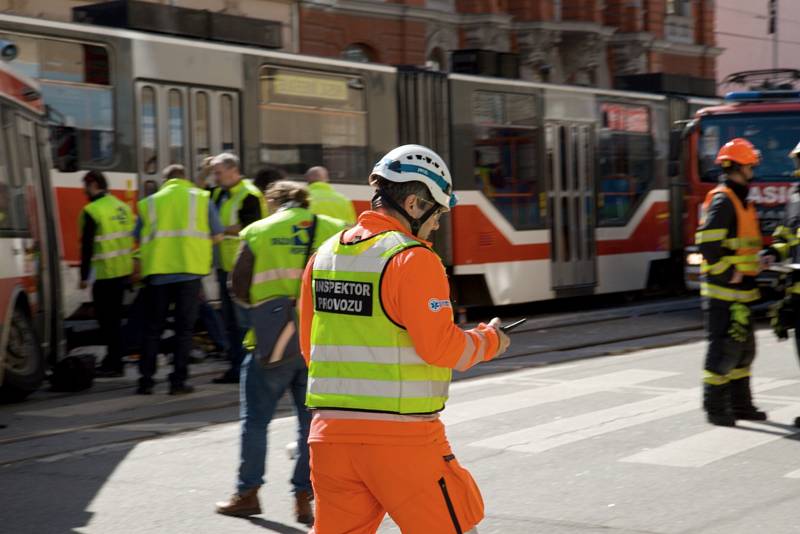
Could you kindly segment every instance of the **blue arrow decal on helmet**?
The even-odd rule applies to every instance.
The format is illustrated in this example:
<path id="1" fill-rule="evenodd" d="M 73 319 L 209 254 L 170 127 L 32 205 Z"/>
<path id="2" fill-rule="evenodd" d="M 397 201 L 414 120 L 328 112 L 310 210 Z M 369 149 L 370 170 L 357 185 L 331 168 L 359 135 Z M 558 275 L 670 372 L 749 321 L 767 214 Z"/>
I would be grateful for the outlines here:
<path id="1" fill-rule="evenodd" d="M 444 193 L 449 195 L 451 191 L 451 185 L 440 175 L 423 167 L 410 164 L 400 164 L 400 172 L 416 173 L 420 174 L 430 179 L 436 183 Z M 392 166 L 397 162 L 392 162 L 389 167 L 391 170 L 395 170 Z"/>

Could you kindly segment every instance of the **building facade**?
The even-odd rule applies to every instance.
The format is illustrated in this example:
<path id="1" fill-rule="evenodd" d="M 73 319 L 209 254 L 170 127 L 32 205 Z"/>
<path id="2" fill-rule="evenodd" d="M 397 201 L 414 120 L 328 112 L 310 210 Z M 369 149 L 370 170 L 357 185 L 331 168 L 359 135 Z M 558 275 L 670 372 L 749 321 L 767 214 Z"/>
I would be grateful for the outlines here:
<path id="1" fill-rule="evenodd" d="M 618 77 L 658 73 L 708 80 L 716 79 L 716 57 L 723 51 L 715 46 L 715 0 L 142 0 L 173 6 L 214 11 L 280 22 L 283 28 L 283 50 L 321 56 L 394 64 L 423 66 L 450 71 L 453 51 L 471 49 L 511 53 L 521 79 L 613 88 Z M 71 0 L 0 0 L 0 12 L 58 20 L 71 20 L 71 8 L 99 1 Z"/>
<path id="2" fill-rule="evenodd" d="M 709 80 L 715 78 L 716 57 L 722 52 L 715 45 L 713 0 L 300 0 L 299 5 L 300 28 L 299 49 L 304 53 L 334 57 L 344 57 L 393 64 L 427 65 L 447 70 L 452 52 L 461 49 L 478 49 L 518 53 L 520 77 L 524 79 L 605 87 L 613 87 L 615 77 L 653 73 L 678 75 Z"/>

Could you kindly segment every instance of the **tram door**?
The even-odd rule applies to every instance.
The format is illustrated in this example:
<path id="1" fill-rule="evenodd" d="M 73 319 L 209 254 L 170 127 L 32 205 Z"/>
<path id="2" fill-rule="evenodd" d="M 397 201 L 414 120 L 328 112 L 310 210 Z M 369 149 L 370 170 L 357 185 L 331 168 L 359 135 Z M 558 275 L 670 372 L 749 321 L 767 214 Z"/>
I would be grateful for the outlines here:
<path id="1" fill-rule="evenodd" d="M 594 125 L 574 122 L 551 122 L 546 125 L 546 143 L 548 171 L 551 181 L 549 193 L 551 242 L 552 281 L 554 290 L 588 289 L 596 285 L 595 194 Z"/>
<path id="2" fill-rule="evenodd" d="M 195 177 L 205 156 L 218 154 L 224 151 L 240 155 L 238 93 L 232 91 L 216 90 L 142 81 L 136 83 L 138 128 L 138 163 L 141 180 L 155 180 L 160 184 L 160 171 L 169 164 L 183 164 L 191 177 Z"/>

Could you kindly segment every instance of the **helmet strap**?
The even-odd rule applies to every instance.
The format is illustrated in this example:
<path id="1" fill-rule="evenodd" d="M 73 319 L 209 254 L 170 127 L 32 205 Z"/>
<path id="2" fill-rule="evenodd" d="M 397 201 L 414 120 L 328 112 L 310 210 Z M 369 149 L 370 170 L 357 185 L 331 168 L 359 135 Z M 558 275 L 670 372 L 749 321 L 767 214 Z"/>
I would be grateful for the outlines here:
<path id="1" fill-rule="evenodd" d="M 422 225 L 437 211 L 438 207 L 436 203 L 427 211 L 423 215 L 418 218 L 413 217 L 398 203 L 389 195 L 384 193 L 379 187 L 372 199 L 372 203 L 373 207 L 379 207 L 385 205 L 405 218 L 411 229 L 411 234 L 418 238 L 418 233 Z"/>

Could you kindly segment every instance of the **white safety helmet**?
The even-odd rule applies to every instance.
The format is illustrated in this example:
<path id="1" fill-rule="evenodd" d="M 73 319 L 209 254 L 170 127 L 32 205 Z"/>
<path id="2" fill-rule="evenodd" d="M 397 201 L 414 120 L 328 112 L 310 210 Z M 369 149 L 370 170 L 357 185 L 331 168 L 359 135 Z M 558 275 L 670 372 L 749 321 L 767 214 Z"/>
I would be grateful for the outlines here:
<path id="1" fill-rule="evenodd" d="M 376 175 L 393 182 L 405 182 L 418 181 L 426 185 L 436 203 L 449 209 L 454 207 L 457 202 L 457 198 L 453 191 L 453 185 L 450 171 L 442 158 L 434 151 L 421 145 L 409 144 L 400 146 L 392 150 L 380 159 L 373 168 L 371 175 Z"/>
<path id="2" fill-rule="evenodd" d="M 789 154 L 790 157 L 796 158 L 800 158 L 800 143 L 798 143 L 795 147 Z"/>

